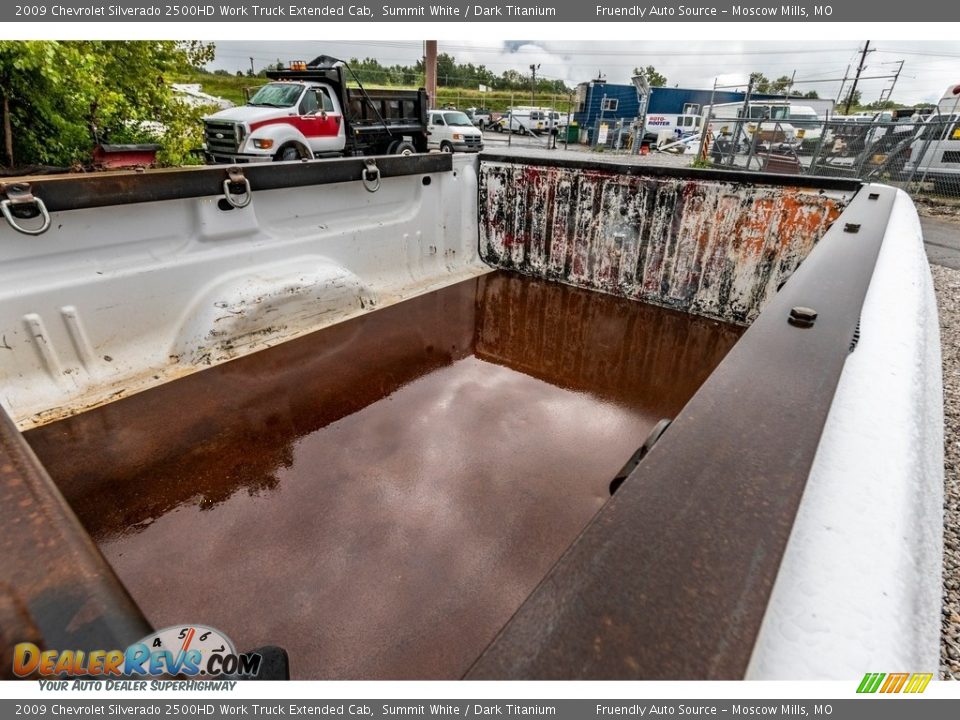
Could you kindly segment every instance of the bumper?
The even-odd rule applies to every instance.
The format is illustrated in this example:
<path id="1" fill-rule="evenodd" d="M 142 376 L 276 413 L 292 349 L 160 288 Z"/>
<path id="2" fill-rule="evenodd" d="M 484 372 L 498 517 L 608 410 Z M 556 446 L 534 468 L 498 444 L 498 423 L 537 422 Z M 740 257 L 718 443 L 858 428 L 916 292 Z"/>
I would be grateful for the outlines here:
<path id="1" fill-rule="evenodd" d="M 469 144 L 465 142 L 453 142 L 453 146 L 456 152 L 479 152 L 483 150 L 483 143 L 475 144 Z"/>
<path id="2" fill-rule="evenodd" d="M 204 152 L 206 164 L 245 164 L 265 162 L 271 162 L 273 158 L 272 154 L 231 154 Z"/>

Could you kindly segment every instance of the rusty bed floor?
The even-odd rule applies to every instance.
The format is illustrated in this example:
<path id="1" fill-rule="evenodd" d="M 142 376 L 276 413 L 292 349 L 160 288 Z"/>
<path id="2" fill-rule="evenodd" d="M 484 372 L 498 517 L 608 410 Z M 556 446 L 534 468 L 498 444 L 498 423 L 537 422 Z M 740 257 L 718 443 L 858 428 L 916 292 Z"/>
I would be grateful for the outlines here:
<path id="1" fill-rule="evenodd" d="M 739 328 L 618 298 L 497 271 L 415 298 L 30 432 L 26 437 L 132 595 L 156 627 L 188 622 L 209 624 L 227 633 L 241 650 L 274 643 L 287 649 L 295 678 L 460 678 L 607 498 L 609 482 L 659 418 L 674 416 L 739 338 Z"/>

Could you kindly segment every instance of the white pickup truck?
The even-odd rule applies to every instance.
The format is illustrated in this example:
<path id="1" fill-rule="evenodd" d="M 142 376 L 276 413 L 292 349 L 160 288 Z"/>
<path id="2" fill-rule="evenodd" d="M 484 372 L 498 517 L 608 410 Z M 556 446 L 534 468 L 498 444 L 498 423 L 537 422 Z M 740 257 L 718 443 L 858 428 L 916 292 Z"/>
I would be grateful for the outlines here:
<path id="1" fill-rule="evenodd" d="M 916 212 L 908 196 L 893 187 L 842 179 L 755 174 L 487 152 L 20 178 L 0 189 L 0 502 L 2 642 L 75 649 L 123 648 L 158 628 L 199 621 L 221 630 L 243 651 L 272 645 L 286 650 L 292 678 L 441 678 L 824 678 L 856 682 L 876 669 L 937 672 L 941 607 L 943 436 L 940 350 L 936 306 Z"/>

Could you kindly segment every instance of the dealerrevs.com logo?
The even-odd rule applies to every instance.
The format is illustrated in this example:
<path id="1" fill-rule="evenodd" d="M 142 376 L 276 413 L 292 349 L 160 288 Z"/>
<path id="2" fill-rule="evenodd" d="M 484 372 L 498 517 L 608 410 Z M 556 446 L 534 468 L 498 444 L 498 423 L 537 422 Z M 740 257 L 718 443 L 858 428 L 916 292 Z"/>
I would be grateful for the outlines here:
<path id="1" fill-rule="evenodd" d="M 923 693 L 932 678 L 932 673 L 866 673 L 857 689 L 857 693 L 879 693 L 888 694 L 901 693 L 916 694 Z"/>
<path id="2" fill-rule="evenodd" d="M 17 677 L 64 678 L 97 677 L 170 676 L 222 676 L 255 677 L 259 671 L 262 658 L 258 653 L 238 654 L 228 637 L 214 628 L 200 625 L 182 625 L 169 627 L 147 636 L 123 650 L 81 650 L 77 649 L 43 650 L 31 643 L 20 643 L 14 647 L 13 672 Z"/>

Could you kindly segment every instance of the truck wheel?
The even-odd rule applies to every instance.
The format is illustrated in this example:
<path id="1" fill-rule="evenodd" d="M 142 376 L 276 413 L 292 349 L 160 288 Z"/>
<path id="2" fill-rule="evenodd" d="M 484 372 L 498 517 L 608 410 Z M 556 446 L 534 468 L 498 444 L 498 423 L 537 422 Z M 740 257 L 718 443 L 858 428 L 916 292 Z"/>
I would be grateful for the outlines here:
<path id="1" fill-rule="evenodd" d="M 400 141 L 392 148 L 389 154 L 403 155 L 406 156 L 412 155 L 417 153 L 415 146 L 411 143 L 407 141 Z"/>
<path id="2" fill-rule="evenodd" d="M 454 149 L 453 145 L 447 141 L 443 141 L 440 145 L 440 151 L 446 153 L 453 153 Z"/>
<path id="3" fill-rule="evenodd" d="M 284 146 L 278 151 L 274 157 L 274 161 L 288 161 L 299 160 L 301 156 L 297 147 L 292 145 Z"/>

